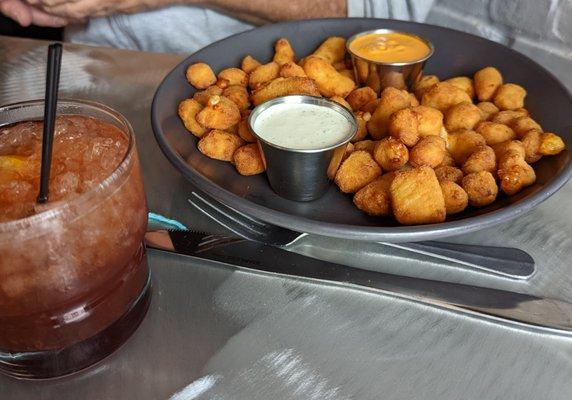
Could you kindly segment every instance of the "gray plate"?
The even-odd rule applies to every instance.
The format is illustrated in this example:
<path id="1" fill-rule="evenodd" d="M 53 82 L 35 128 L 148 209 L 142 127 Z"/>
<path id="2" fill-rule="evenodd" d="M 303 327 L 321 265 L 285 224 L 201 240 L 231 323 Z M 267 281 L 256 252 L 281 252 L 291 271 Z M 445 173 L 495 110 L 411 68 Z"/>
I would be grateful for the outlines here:
<path id="1" fill-rule="evenodd" d="M 185 80 L 185 70 L 189 64 L 200 61 L 206 62 L 216 71 L 232 66 L 237 66 L 247 53 L 264 62 L 270 60 L 273 54 L 273 44 L 279 37 L 288 37 L 298 57 L 311 53 L 327 36 L 337 35 L 347 37 L 364 30 L 387 28 L 409 31 L 426 37 L 434 43 L 436 50 L 425 71 L 443 78 L 459 75 L 471 75 L 477 70 L 488 65 L 498 66 L 507 81 L 524 85 L 528 91 L 526 106 L 532 115 L 547 131 L 554 131 L 563 136 L 567 143 L 572 143 L 572 96 L 552 74 L 526 56 L 494 42 L 450 29 L 417 23 L 377 19 L 324 19 L 290 22 L 266 26 L 229 37 L 206 47 L 187 58 L 168 75 L 157 90 L 152 107 L 152 123 L 156 138 L 162 150 L 175 167 L 196 186 L 219 201 L 247 214 L 277 225 L 304 232 L 359 240 L 397 242 L 433 239 L 482 229 L 514 218 L 538 205 L 566 183 L 572 174 L 572 165 L 568 150 L 555 157 L 546 157 L 536 164 L 537 180 L 534 185 L 511 197 L 503 195 L 492 205 L 478 209 L 470 208 L 443 223 L 418 226 L 398 226 L 393 219 L 368 216 L 354 207 L 351 196 L 343 195 L 333 184 L 324 197 L 312 202 L 302 203 L 286 200 L 275 194 L 269 186 L 265 175 L 241 177 L 230 163 L 209 159 L 196 149 L 196 138 L 187 132 L 177 116 L 177 106 L 180 101 L 191 96 L 195 90 Z"/>

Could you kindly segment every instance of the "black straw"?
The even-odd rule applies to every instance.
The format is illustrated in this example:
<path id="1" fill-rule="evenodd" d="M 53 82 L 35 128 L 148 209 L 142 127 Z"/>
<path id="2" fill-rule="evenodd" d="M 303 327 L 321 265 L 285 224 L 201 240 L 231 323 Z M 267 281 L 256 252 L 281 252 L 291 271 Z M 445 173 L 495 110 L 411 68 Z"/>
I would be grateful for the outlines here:
<path id="1" fill-rule="evenodd" d="M 51 169 L 52 151 L 57 105 L 58 92 L 62 52 L 62 45 L 58 43 L 50 44 L 48 49 L 47 72 L 46 77 L 45 100 L 43 134 L 40 184 L 40 188 L 37 202 L 44 203 L 48 200 L 50 171 Z"/>

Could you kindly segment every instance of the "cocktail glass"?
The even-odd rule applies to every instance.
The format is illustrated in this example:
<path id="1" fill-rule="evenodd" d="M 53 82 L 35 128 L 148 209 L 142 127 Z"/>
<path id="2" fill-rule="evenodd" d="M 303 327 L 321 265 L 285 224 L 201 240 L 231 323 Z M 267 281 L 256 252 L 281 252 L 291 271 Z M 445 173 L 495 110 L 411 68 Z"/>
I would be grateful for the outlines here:
<path id="1" fill-rule="evenodd" d="M 19 378 L 49 378 L 69 374 L 88 367 L 113 352 L 130 337 L 142 320 L 148 308 L 150 297 L 150 280 L 143 241 L 147 222 L 147 208 L 133 130 L 128 121 L 120 114 L 104 105 L 85 101 L 61 100 L 58 104 L 58 115 L 76 115 L 92 117 L 114 125 L 125 135 L 128 141 L 127 153 L 111 175 L 85 192 L 68 200 L 48 204 L 46 210 L 25 218 L 0 223 L 0 371 Z M 44 101 L 31 101 L 0 107 L 0 126 L 26 121 L 43 119 Z"/>

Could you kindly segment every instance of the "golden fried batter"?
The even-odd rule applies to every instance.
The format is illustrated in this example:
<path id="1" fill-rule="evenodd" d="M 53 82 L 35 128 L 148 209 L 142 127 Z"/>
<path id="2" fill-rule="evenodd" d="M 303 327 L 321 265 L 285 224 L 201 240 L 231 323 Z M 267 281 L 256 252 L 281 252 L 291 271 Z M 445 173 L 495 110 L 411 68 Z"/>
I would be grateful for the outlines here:
<path id="1" fill-rule="evenodd" d="M 458 76 L 460 77 L 455 77 L 445 80 L 445 82 L 447 82 L 466 92 L 469 96 L 472 99 L 475 95 L 474 85 L 472 79 L 466 76 Z"/>
<path id="2" fill-rule="evenodd" d="M 330 98 L 330 100 L 334 101 L 346 108 L 351 112 L 352 110 L 350 104 L 343 98 L 339 96 L 334 96 Z"/>
<path id="3" fill-rule="evenodd" d="M 536 130 L 530 130 L 523 135 L 520 139 L 524 147 L 525 151 L 525 160 L 529 165 L 541 159 L 542 155 L 540 152 L 540 146 L 542 141 L 541 136 L 541 132 Z"/>
<path id="4" fill-rule="evenodd" d="M 492 116 L 491 121 L 492 122 L 503 124 L 509 126 L 518 118 L 525 116 L 528 116 L 528 112 L 523 109 L 519 109 L 515 110 L 509 110 L 501 111 L 496 114 Z"/>
<path id="5" fill-rule="evenodd" d="M 450 181 L 460 184 L 464 175 L 462 171 L 458 168 L 451 166 L 441 165 L 435 168 L 435 173 L 439 182 Z"/>
<path id="6" fill-rule="evenodd" d="M 517 140 L 512 140 L 510 141 L 503 142 L 491 146 L 495 152 L 497 162 L 503 157 L 504 153 L 510 150 L 516 151 L 524 159 L 526 152 L 525 147 L 521 141 Z"/>
<path id="7" fill-rule="evenodd" d="M 434 172 L 430 167 L 423 166 L 405 171 L 401 171 L 397 173 L 391 184 L 390 189 L 391 202 L 393 213 L 398 222 L 405 225 L 435 223 L 441 222 L 445 221 L 446 213 L 445 203 L 441 187 Z"/>
<path id="8" fill-rule="evenodd" d="M 370 120 L 367 125 L 368 130 L 371 136 L 375 139 L 380 139 L 388 135 L 388 128 L 390 116 L 395 112 L 405 108 L 410 107 L 411 103 L 409 95 L 407 92 L 391 87 L 384 89 L 379 98 L 379 103 L 374 111 Z"/>
<path id="9" fill-rule="evenodd" d="M 216 83 L 216 77 L 214 73 L 208 64 L 204 63 L 194 63 L 187 68 L 186 73 L 186 77 L 189 83 L 193 86 L 198 89 L 205 89 L 210 86 Z"/>
<path id="10" fill-rule="evenodd" d="M 502 110 L 513 110 L 524 107 L 524 100 L 526 96 L 526 90 L 522 86 L 515 84 L 510 83 L 506 83 L 501 86 L 497 91 L 494 98 L 494 102 L 497 107 Z"/>
<path id="11" fill-rule="evenodd" d="M 238 136 L 222 130 L 214 129 L 202 136 L 198 143 L 198 148 L 200 152 L 211 158 L 224 161 L 230 161 L 233 159 L 233 155 L 236 150 L 244 144 L 244 141 Z"/>
<path id="12" fill-rule="evenodd" d="M 206 133 L 207 129 L 197 122 L 196 117 L 197 113 L 203 109 L 203 107 L 200 103 L 193 99 L 187 99 L 182 101 L 179 105 L 178 110 L 178 114 L 184 125 L 186 129 L 192 133 L 195 137 L 200 137 Z"/>
<path id="13" fill-rule="evenodd" d="M 500 72 L 496 68 L 492 67 L 485 67 L 475 73 L 474 78 L 474 85 L 475 91 L 479 101 L 492 101 L 498 89 L 503 83 L 503 78 Z"/>
<path id="14" fill-rule="evenodd" d="M 308 77 L 312 78 L 316 83 L 321 94 L 328 97 L 337 96 L 345 98 L 355 87 L 355 83 L 350 79 L 342 75 L 327 61 L 321 57 L 313 56 L 307 57 L 303 66 L 304 70 Z"/>
<path id="15" fill-rule="evenodd" d="M 421 105 L 432 107 L 437 109 L 442 112 L 444 112 L 451 107 L 462 102 L 471 102 L 471 99 L 466 92 L 447 82 L 440 82 L 427 89 L 424 93 L 421 100 Z"/>
<path id="16" fill-rule="evenodd" d="M 223 89 L 229 86 L 235 85 L 246 86 L 248 82 L 248 75 L 242 70 L 238 68 L 226 68 L 219 72 L 218 76 L 217 85 L 223 88 Z M 224 81 L 223 85 L 220 84 L 219 81 Z"/>
<path id="17" fill-rule="evenodd" d="M 256 68 L 249 74 L 249 78 L 248 85 L 251 89 L 255 90 L 264 84 L 278 77 L 280 70 L 280 65 L 275 62 L 271 62 L 266 64 L 261 65 Z"/>
<path id="18" fill-rule="evenodd" d="M 397 111 L 390 116 L 388 129 L 389 135 L 401 140 L 406 146 L 411 147 L 415 145 L 419 140 L 419 115 L 411 108 L 406 108 Z"/>
<path id="19" fill-rule="evenodd" d="M 351 106 L 354 111 L 358 111 L 362 109 L 366 104 L 377 99 L 377 95 L 375 91 L 366 85 L 365 87 L 358 88 L 349 93 L 346 99 Z"/>
<path id="20" fill-rule="evenodd" d="M 476 105 L 478 107 L 481 112 L 481 121 L 487 121 L 491 120 L 492 117 L 500 111 L 492 102 L 484 101 L 486 102 L 481 102 Z"/>
<path id="21" fill-rule="evenodd" d="M 391 171 L 399 169 L 409 161 L 409 151 L 403 142 L 393 137 L 388 137 L 379 141 L 375 146 L 373 155 L 378 164 L 386 171 Z"/>
<path id="22" fill-rule="evenodd" d="M 329 179 L 334 179 L 339 168 L 342 162 L 354 151 L 354 146 L 350 143 L 346 143 L 348 144 L 337 147 L 334 151 L 327 170 L 327 175 Z"/>
<path id="23" fill-rule="evenodd" d="M 386 216 L 391 214 L 390 196 L 389 189 L 393 178 L 390 180 L 379 177 L 365 186 L 356 193 L 353 198 L 353 202 L 357 208 L 372 216 Z"/>
<path id="24" fill-rule="evenodd" d="M 302 95 L 321 96 L 318 88 L 312 79 L 309 78 L 293 77 L 287 78 L 276 78 L 252 93 L 251 98 L 252 101 L 255 106 L 260 104 L 268 100 L 281 96 L 298 94 Z"/>
<path id="25" fill-rule="evenodd" d="M 434 168 L 441 164 L 446 152 L 446 145 L 445 140 L 438 136 L 427 136 L 419 140 L 419 142 L 410 150 L 409 157 L 410 162 L 414 167 L 421 166 L 427 166 Z"/>
<path id="26" fill-rule="evenodd" d="M 422 106 L 416 106 L 411 109 L 417 114 L 418 118 L 418 131 L 419 137 L 423 137 L 428 136 L 435 135 L 439 136 L 443 127 L 443 121 L 444 117 L 442 113 L 438 110 L 434 108 L 430 107 Z"/>
<path id="27" fill-rule="evenodd" d="M 344 60 L 345 56 L 345 49 L 346 39 L 341 37 L 329 37 L 314 51 L 313 55 L 320 57 L 326 60 L 331 64 L 333 64 Z"/>
<path id="28" fill-rule="evenodd" d="M 463 165 L 463 173 L 468 174 L 483 171 L 487 171 L 493 173 L 496 169 L 496 158 L 494 150 L 488 146 L 483 146 L 478 149 L 469 156 Z"/>
<path id="29" fill-rule="evenodd" d="M 472 206 L 481 207 L 488 205 L 495 201 L 498 193 L 498 186 L 492 174 L 487 171 L 480 171 L 482 172 L 473 173 L 466 175 L 462 180 L 462 187 L 468 195 L 469 202 Z"/>
<path id="30" fill-rule="evenodd" d="M 534 130 L 541 132 L 543 131 L 542 127 L 535 121 L 531 118 L 527 116 L 523 116 L 515 119 L 511 122 L 510 126 L 515 133 L 516 137 L 521 138 L 529 131 Z"/>
<path id="31" fill-rule="evenodd" d="M 373 155 L 375 147 L 378 142 L 379 141 L 367 140 L 360 140 L 362 141 L 357 141 L 353 143 L 354 145 L 354 150 L 356 151 L 361 150 L 366 151 Z"/>
<path id="32" fill-rule="evenodd" d="M 239 85 L 232 85 L 223 90 L 222 95 L 227 98 L 234 102 L 241 111 L 250 108 L 249 94 L 245 86 Z"/>
<path id="33" fill-rule="evenodd" d="M 291 62 L 295 62 L 295 55 L 290 43 L 286 38 L 281 38 L 276 41 L 274 46 L 275 54 L 272 60 L 281 66 L 286 63 Z"/>
<path id="34" fill-rule="evenodd" d="M 488 145 L 492 145 L 511 140 L 515 137 L 514 131 L 506 125 L 488 121 L 484 121 L 479 123 L 476 128 L 476 132 L 482 136 L 485 140 Z"/>
<path id="35" fill-rule="evenodd" d="M 193 99 L 194 99 L 199 102 L 202 106 L 206 106 L 208 102 L 208 99 L 212 96 L 218 95 L 222 95 L 223 89 L 218 86 L 214 85 L 210 86 L 204 90 L 195 92 L 193 95 Z"/>
<path id="36" fill-rule="evenodd" d="M 243 118 L 238 124 L 238 130 L 237 132 L 240 137 L 245 141 L 251 143 L 255 142 L 256 140 L 250 129 L 247 118 Z"/>
<path id="37" fill-rule="evenodd" d="M 355 84 L 355 77 L 353 71 L 348 69 L 344 69 L 338 71 L 340 75 L 349 79 Z"/>
<path id="38" fill-rule="evenodd" d="M 245 73 L 249 74 L 255 69 L 259 66 L 261 65 L 261 63 L 250 55 L 246 55 L 241 62 L 241 68 Z"/>
<path id="39" fill-rule="evenodd" d="M 367 130 L 367 122 L 371 119 L 371 114 L 366 112 L 358 111 L 355 115 L 356 120 L 358 125 L 358 128 L 354 136 L 351 141 L 354 142 L 358 142 L 365 139 L 368 133 Z"/>
<path id="40" fill-rule="evenodd" d="M 500 180 L 500 186 L 502 191 L 509 195 L 513 195 L 521 191 L 524 187 L 529 186 L 535 182 L 536 176 L 534 169 L 526 162 L 524 156 L 519 151 L 513 150 L 507 150 L 500 158 L 498 164 L 498 169 L 497 173 Z"/>
<path id="41" fill-rule="evenodd" d="M 444 126 L 449 131 L 453 131 L 462 129 L 471 130 L 482 120 L 482 113 L 479 108 L 470 102 L 463 102 L 450 107 L 445 113 Z"/>
<path id="42" fill-rule="evenodd" d="M 437 83 L 439 83 L 439 78 L 434 75 L 423 75 L 413 86 L 415 95 L 420 102 L 425 91 Z"/>
<path id="43" fill-rule="evenodd" d="M 303 68 L 292 61 L 285 63 L 281 65 L 279 75 L 284 78 L 289 77 L 307 77 L 306 73 L 305 73 Z"/>
<path id="44" fill-rule="evenodd" d="M 542 133 L 541 138 L 541 143 L 539 148 L 539 152 L 543 155 L 557 155 L 566 148 L 565 144 L 561 137 L 555 134 L 550 132 L 545 132 L 547 133 Z"/>
<path id="45" fill-rule="evenodd" d="M 485 139 L 479 134 L 473 131 L 467 130 L 463 131 L 459 131 L 451 133 L 448 136 L 447 148 L 457 165 L 462 165 L 471 154 L 479 148 L 485 145 L 486 143 Z"/>
<path id="46" fill-rule="evenodd" d="M 358 150 L 351 153 L 346 160 L 342 163 L 335 176 L 335 182 L 343 193 L 354 193 L 356 192 L 379 176 L 381 174 L 382 170 L 369 153 L 365 151 Z"/>
<path id="47" fill-rule="evenodd" d="M 233 162 L 238 172 L 242 175 L 247 176 L 259 174 L 265 171 L 265 167 L 260 154 L 258 145 L 255 143 L 251 143 L 238 148 L 233 155 Z"/>
<path id="48" fill-rule="evenodd" d="M 449 166 L 454 167 L 456 166 L 456 162 L 455 161 L 449 152 L 450 151 L 446 151 L 444 156 L 443 160 L 439 166 Z"/>
<path id="49" fill-rule="evenodd" d="M 444 199 L 446 211 L 446 215 L 451 215 L 456 214 L 465 210 L 468 204 L 468 196 L 464 189 L 456 183 L 452 181 L 444 181 L 439 183 L 440 184 Z"/>
<path id="50" fill-rule="evenodd" d="M 223 96 L 211 96 L 208 101 L 206 106 L 197 114 L 196 119 L 201 125 L 207 128 L 214 129 L 225 130 L 238 123 L 241 118 L 240 111 L 237 105 L 229 99 Z"/>

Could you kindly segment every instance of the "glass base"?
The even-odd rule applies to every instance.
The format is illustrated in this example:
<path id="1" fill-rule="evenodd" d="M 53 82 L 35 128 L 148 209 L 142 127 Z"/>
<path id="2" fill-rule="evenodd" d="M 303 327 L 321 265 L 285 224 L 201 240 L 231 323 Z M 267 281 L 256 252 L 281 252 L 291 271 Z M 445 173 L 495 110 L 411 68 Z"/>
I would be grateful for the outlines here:
<path id="1" fill-rule="evenodd" d="M 92 337 L 63 349 L 35 352 L 7 353 L 0 351 L 0 372 L 21 379 L 45 379 L 59 377 L 83 370 L 108 356 L 116 350 L 133 334 L 144 318 L 149 307 L 151 296 L 151 284 L 150 277 L 139 297 L 128 312 L 124 314 L 121 318 L 105 329 Z"/>

